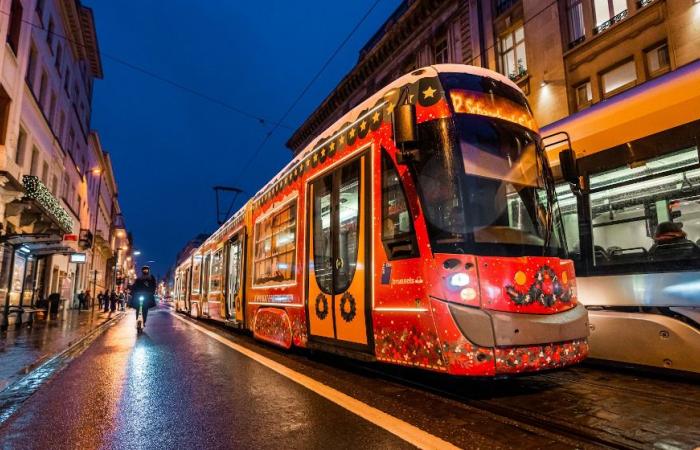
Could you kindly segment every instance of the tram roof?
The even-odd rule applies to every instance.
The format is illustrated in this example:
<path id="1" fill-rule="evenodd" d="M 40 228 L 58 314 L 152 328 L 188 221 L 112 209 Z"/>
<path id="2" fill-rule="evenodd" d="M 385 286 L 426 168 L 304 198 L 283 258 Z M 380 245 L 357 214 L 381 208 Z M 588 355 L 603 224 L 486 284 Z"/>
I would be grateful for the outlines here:
<path id="1" fill-rule="evenodd" d="M 700 59 L 650 81 L 630 89 L 608 100 L 603 101 L 542 128 L 541 134 L 545 136 L 564 131 L 570 135 L 572 147 L 578 158 L 593 154 L 700 119 Z M 559 164 L 557 152 L 563 148 L 564 144 L 548 149 L 548 155 L 554 166 Z"/>
<path id="2" fill-rule="evenodd" d="M 286 165 L 230 218 L 222 225 L 199 247 L 192 254 L 198 254 L 214 242 L 218 241 L 230 228 L 233 222 L 240 219 L 249 203 L 257 199 L 276 183 L 291 169 L 314 151 L 324 137 L 333 130 L 338 130 L 345 123 L 353 123 L 360 119 L 362 111 L 372 108 L 387 92 L 426 77 L 434 77 L 441 73 L 465 73 L 494 79 L 504 83 L 513 88 L 520 91 L 517 85 L 508 78 L 501 74 L 481 67 L 458 64 L 439 64 L 420 68 L 398 78 L 362 102 L 342 116 L 338 120 L 318 134 L 316 138 L 300 152 Z"/>
<path id="3" fill-rule="evenodd" d="M 286 165 L 265 185 L 252 197 L 256 199 L 270 187 L 276 183 L 286 172 L 300 162 L 312 152 L 329 132 L 337 130 L 345 123 L 353 123 L 360 119 L 361 112 L 374 106 L 387 92 L 426 77 L 434 77 L 441 73 L 465 73 L 494 79 L 504 83 L 519 91 L 521 90 L 513 81 L 501 74 L 481 67 L 459 64 L 438 64 L 420 68 L 398 78 L 353 108 L 320 133 L 316 138 L 301 151 Z"/>

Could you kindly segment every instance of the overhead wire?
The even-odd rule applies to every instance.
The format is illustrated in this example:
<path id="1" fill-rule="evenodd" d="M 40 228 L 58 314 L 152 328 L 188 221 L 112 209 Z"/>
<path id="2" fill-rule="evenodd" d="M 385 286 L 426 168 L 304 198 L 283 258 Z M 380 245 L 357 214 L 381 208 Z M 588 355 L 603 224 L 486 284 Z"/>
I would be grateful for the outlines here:
<path id="1" fill-rule="evenodd" d="M 284 114 L 280 120 L 280 122 L 284 121 L 288 115 L 312 85 L 318 78 L 323 71 L 330 63 L 340 50 L 369 15 L 381 0 L 378 0 L 373 3 L 368 11 L 356 25 L 318 72 Z M 274 127 L 267 132 L 265 137 L 261 143 L 256 149 L 238 174 L 238 178 L 246 171 L 255 160 L 274 132 L 278 127 Z M 523 25 L 531 21 L 553 6 L 557 4 L 558 0 L 553 0 L 523 22 Z M 474 62 L 479 58 L 483 58 L 484 54 L 495 48 L 496 44 L 494 43 L 481 51 L 478 55 L 471 58 L 466 64 L 470 64 Z"/>
<path id="2" fill-rule="evenodd" d="M 375 0 L 370 7 L 335 49 L 316 73 L 301 91 L 279 120 L 278 123 L 282 123 L 288 116 L 295 107 L 334 59 L 372 12 L 382 0 Z M 264 138 L 246 162 L 241 168 L 236 178 L 240 178 L 250 167 L 278 127 L 274 125 L 266 134 Z"/>
<path id="3" fill-rule="evenodd" d="M 121 58 L 98 50 L 99 56 L 147 76 L 222 107 L 243 116 L 256 121 L 263 126 L 270 124 L 276 128 L 280 127 L 290 130 L 294 129 L 290 126 L 285 124 L 280 121 L 278 122 L 246 110 L 206 93 L 164 76 Z M 50 34 L 55 37 L 84 48 L 89 46 L 54 31 L 50 31 L 41 24 L 37 24 L 31 21 L 21 18 L 21 22 Z M 12 12 L 0 10 L 0 13 L 10 17 Z"/>

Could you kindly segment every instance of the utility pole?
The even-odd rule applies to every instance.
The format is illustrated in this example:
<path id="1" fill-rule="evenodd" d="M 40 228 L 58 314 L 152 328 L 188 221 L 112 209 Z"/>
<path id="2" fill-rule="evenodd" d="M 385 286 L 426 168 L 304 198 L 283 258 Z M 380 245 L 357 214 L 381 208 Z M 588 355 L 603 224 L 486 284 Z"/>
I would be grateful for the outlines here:
<path id="1" fill-rule="evenodd" d="M 95 301 L 97 296 L 96 289 L 97 270 L 94 265 L 96 248 L 95 249 L 96 239 L 96 233 L 97 223 L 99 215 L 100 201 L 100 196 L 102 181 L 102 171 L 99 167 L 91 170 L 92 174 L 97 175 L 98 179 L 98 185 L 96 201 L 95 215 L 93 229 L 92 251 L 91 260 L 91 267 L 94 273 L 93 278 L 93 290 L 91 298 L 92 306 L 90 307 L 94 310 Z"/>

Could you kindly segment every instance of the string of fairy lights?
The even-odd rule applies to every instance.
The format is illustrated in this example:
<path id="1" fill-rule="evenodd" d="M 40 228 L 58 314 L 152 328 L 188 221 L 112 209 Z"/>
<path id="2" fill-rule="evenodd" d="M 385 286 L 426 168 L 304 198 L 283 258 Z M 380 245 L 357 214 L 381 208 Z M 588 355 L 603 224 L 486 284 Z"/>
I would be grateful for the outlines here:
<path id="1" fill-rule="evenodd" d="M 64 232 L 69 233 L 73 225 L 73 220 L 56 198 L 37 176 L 29 175 L 23 175 L 23 183 L 25 192 L 25 196 L 35 201 L 57 222 Z"/>

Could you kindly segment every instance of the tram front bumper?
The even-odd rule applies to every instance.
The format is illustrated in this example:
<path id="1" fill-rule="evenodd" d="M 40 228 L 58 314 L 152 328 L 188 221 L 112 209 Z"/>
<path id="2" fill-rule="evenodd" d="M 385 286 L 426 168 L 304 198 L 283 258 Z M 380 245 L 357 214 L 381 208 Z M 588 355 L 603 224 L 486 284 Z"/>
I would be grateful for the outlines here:
<path id="1" fill-rule="evenodd" d="M 586 308 L 580 304 L 574 308 L 564 312 L 544 315 L 502 312 L 462 306 L 450 303 L 449 309 L 458 327 L 464 336 L 473 344 L 483 347 L 511 347 L 547 344 L 586 339 L 589 334 L 589 327 L 588 314 Z"/>

